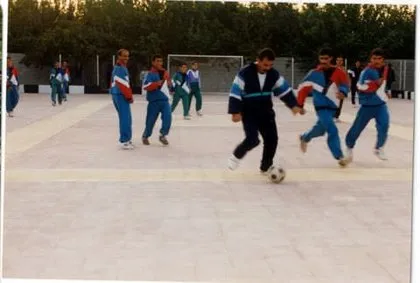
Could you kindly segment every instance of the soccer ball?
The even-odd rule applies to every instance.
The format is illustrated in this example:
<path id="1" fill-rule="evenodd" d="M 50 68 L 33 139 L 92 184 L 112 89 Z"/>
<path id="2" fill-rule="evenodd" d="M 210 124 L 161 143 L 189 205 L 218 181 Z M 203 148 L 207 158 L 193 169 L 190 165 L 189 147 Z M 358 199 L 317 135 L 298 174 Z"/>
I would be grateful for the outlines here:
<path id="1" fill-rule="evenodd" d="M 271 182 L 276 183 L 280 183 L 285 179 L 286 173 L 284 169 L 280 167 L 274 166 L 273 166 L 269 169 L 268 173 L 268 177 Z"/>

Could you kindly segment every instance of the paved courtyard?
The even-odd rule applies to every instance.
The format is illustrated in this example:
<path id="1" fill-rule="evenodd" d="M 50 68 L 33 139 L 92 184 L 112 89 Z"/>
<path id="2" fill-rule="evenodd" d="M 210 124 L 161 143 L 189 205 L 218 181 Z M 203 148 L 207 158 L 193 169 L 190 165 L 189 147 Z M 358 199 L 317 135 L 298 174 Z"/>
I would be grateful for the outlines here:
<path id="1" fill-rule="evenodd" d="M 347 169 L 338 168 L 327 148 L 325 137 L 313 141 L 304 155 L 298 150 L 297 135 L 312 126 L 316 118 L 308 100 L 308 115 L 295 117 L 281 102 L 276 102 L 279 142 L 276 160 L 286 169 L 287 175 L 283 184 L 273 184 L 259 174 L 258 167 L 262 149 L 261 145 L 246 156 L 237 172 L 226 170 L 227 159 L 236 145 L 243 137 L 241 125 L 232 123 L 227 113 L 227 96 L 204 95 L 204 115 L 185 122 L 181 116 L 182 104 L 176 110 L 167 148 L 158 142 L 159 119 L 149 147 L 141 145 L 141 136 L 144 126 L 146 104 L 144 96 L 137 96 L 132 108 L 135 151 L 120 150 L 117 142 L 118 124 L 111 98 L 106 95 L 74 95 L 61 107 L 52 107 L 46 94 L 23 94 L 14 117 L 7 119 L 4 239 L 4 277 L 11 278 L 122 280 L 196 282 L 273 282 L 302 283 L 306 282 L 409 283 L 410 260 L 413 124 L 414 102 L 396 99 L 389 102 L 392 122 L 387 148 L 388 161 L 380 161 L 371 153 L 376 135 L 373 121 L 363 134 L 354 152 L 355 160 Z M 342 141 L 357 110 L 346 99 L 339 128 Z"/>

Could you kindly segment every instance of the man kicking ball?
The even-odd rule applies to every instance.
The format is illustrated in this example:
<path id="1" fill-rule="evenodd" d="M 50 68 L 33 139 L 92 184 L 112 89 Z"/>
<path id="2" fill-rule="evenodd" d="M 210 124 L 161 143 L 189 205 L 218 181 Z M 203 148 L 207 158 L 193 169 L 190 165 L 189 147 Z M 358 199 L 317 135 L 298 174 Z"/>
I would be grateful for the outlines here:
<path id="1" fill-rule="evenodd" d="M 236 148 L 228 161 L 228 166 L 231 170 L 235 170 L 239 165 L 240 160 L 251 150 L 259 145 L 260 141 L 258 137 L 259 132 L 261 134 L 264 142 L 263 153 L 260 168 L 261 173 L 266 174 L 273 164 L 273 159 L 276 152 L 278 141 L 277 127 L 275 119 L 275 113 L 273 109 L 272 95 L 279 97 L 294 114 L 304 114 L 304 110 L 297 106 L 296 98 L 292 89 L 286 81 L 273 66 L 275 55 L 271 49 L 265 48 L 259 52 L 256 62 L 250 64 L 241 69 L 235 78 L 230 93 L 229 98 L 228 113 L 232 115 L 232 122 L 242 122 L 245 133 L 245 139 Z"/>
<path id="2" fill-rule="evenodd" d="M 302 152 L 306 152 L 308 143 L 313 139 L 322 136 L 326 133 L 328 134 L 327 143 L 330 150 L 333 156 L 338 162 L 341 167 L 344 167 L 350 162 L 343 154 L 341 147 L 338 129 L 333 119 L 337 111 L 339 100 L 344 99 L 347 95 L 349 88 L 347 76 L 345 72 L 339 68 L 333 67 L 331 63 L 333 56 L 331 48 L 322 48 L 319 53 L 319 65 L 308 73 L 298 88 L 298 104 L 302 107 L 307 96 L 312 92 L 313 102 L 318 120 L 311 129 L 300 136 L 300 147 Z"/>

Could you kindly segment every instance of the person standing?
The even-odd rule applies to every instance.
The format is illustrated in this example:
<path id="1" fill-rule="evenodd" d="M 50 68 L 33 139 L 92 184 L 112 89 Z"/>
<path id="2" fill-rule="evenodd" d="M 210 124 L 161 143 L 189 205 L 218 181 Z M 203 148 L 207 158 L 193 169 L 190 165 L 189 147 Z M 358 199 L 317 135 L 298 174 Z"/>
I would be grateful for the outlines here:
<path id="1" fill-rule="evenodd" d="M 183 115 L 185 120 L 189 120 L 192 118 L 189 114 L 189 95 L 191 91 L 188 86 L 188 81 L 186 72 L 187 72 L 187 63 L 181 63 L 178 72 L 175 73 L 173 77 L 174 87 L 175 92 L 173 98 L 171 109 L 172 113 L 175 110 L 180 100 L 182 100 L 183 110 Z"/>
<path id="2" fill-rule="evenodd" d="M 125 49 L 120 49 L 117 53 L 117 61 L 112 71 L 110 92 L 114 106 L 117 112 L 119 120 L 119 141 L 122 149 L 127 150 L 135 149 L 132 142 L 132 117 L 130 104 L 133 104 L 133 97 L 132 90 L 130 87 L 128 70 L 126 66 L 129 59 L 129 51 Z"/>
<path id="3" fill-rule="evenodd" d="M 17 70 L 13 63 L 11 57 L 7 57 L 7 82 L 6 103 L 6 110 L 9 117 L 14 117 L 14 116 L 13 112 L 17 105 L 18 105 L 19 99 L 19 89 L 18 91 L 19 83 L 19 75 Z"/>
<path id="4" fill-rule="evenodd" d="M 357 83 L 360 77 L 360 74 L 362 70 L 361 64 L 360 60 L 357 60 L 355 63 L 354 67 L 350 68 L 348 71 L 349 77 L 350 75 L 351 85 L 351 102 L 354 108 L 355 106 L 356 108 L 356 99 L 357 87 Z"/>
<path id="5" fill-rule="evenodd" d="M 150 70 L 147 74 L 144 81 L 143 88 L 146 92 L 146 98 L 148 102 L 146 118 L 146 124 L 142 139 L 144 145 L 150 145 L 149 138 L 152 134 L 158 116 L 161 115 L 162 123 L 160 131 L 159 141 L 164 145 L 168 145 L 167 135 L 169 134 L 172 120 L 171 107 L 169 103 L 169 90 L 173 87 L 168 72 L 163 67 L 163 59 L 161 55 L 154 55 L 152 58 L 152 66 Z"/>
<path id="6" fill-rule="evenodd" d="M 196 102 L 195 107 L 196 112 L 198 116 L 202 116 L 202 103 L 201 86 L 201 82 L 200 73 L 198 69 L 198 62 L 193 62 L 191 66 L 191 68 L 187 73 L 188 81 L 190 88 L 189 100 L 188 113 L 190 110 L 192 102 L 192 98 L 194 97 Z"/>

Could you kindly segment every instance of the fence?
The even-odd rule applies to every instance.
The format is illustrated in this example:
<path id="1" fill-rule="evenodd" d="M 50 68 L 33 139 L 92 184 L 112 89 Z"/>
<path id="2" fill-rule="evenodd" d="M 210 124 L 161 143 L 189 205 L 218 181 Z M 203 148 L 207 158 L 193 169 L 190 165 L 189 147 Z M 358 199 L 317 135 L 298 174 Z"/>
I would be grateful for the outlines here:
<path id="1" fill-rule="evenodd" d="M 96 56 L 82 63 L 74 61 L 69 57 L 58 55 L 56 59 L 68 59 L 71 72 L 71 83 L 74 85 L 82 85 L 86 88 L 93 88 L 94 92 L 102 92 L 107 90 L 109 86 L 112 70 L 116 59 L 115 55 L 101 56 Z M 236 64 L 232 69 L 233 63 L 213 64 L 215 63 L 208 64 L 203 62 L 200 70 L 202 81 L 203 92 L 221 92 L 225 93 L 229 91 L 232 81 L 232 75 L 239 71 L 240 65 Z M 306 58 L 280 57 L 274 61 L 274 66 L 295 89 L 310 69 L 316 66 L 317 62 L 312 59 Z M 415 78 L 414 65 L 414 60 L 404 60 L 392 59 L 386 61 L 392 64 L 395 74 L 396 80 L 392 86 L 392 89 L 397 90 L 414 91 L 414 82 Z M 50 66 L 46 66 L 42 69 L 28 67 L 18 62 L 23 58 L 23 54 L 10 54 L 20 72 L 20 84 L 29 84 L 48 85 Z M 130 75 L 131 86 L 135 89 L 135 93 L 141 93 L 142 78 L 149 68 L 149 58 L 130 57 L 128 68 Z M 177 68 L 171 64 L 170 69 L 172 75 Z M 353 65 L 353 62 L 349 62 L 345 61 L 348 68 Z M 168 61 L 165 57 L 163 61 Z M 168 62 L 164 62 L 166 67 Z M 242 62 L 245 64 L 250 62 Z"/>

